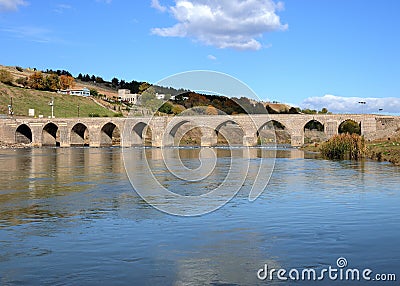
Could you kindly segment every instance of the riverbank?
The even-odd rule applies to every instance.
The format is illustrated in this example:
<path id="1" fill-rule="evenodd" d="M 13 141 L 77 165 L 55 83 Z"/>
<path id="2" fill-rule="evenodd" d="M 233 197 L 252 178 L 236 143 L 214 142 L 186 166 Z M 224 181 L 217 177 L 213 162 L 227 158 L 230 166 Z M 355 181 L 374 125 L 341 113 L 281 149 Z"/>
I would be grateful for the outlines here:
<path id="1" fill-rule="evenodd" d="M 385 161 L 390 162 L 397 166 L 400 166 L 400 138 L 396 139 L 398 140 L 394 140 L 369 143 L 367 147 L 367 156 L 372 159 L 379 161 Z"/>
<path id="2" fill-rule="evenodd" d="M 381 162 L 389 162 L 397 166 L 400 166 L 400 138 L 395 139 L 375 141 L 366 143 L 367 147 L 367 151 L 366 156 L 371 159 Z M 301 149 L 305 151 L 312 152 L 320 152 L 320 143 L 312 143 L 314 144 L 309 144 L 302 147 Z"/>

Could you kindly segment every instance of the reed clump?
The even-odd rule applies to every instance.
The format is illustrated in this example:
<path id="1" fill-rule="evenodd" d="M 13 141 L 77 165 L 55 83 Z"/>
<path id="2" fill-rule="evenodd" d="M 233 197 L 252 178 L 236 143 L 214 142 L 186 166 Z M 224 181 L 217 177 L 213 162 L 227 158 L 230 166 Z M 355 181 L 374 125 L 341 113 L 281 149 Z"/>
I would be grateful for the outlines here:
<path id="1" fill-rule="evenodd" d="M 326 158 L 334 160 L 341 160 L 345 159 L 352 160 L 358 160 L 365 157 L 367 151 L 365 142 L 364 137 L 356 134 L 352 134 L 346 133 L 346 134 L 335 135 L 331 139 L 324 143 L 320 145 L 320 151 L 322 155 Z"/>

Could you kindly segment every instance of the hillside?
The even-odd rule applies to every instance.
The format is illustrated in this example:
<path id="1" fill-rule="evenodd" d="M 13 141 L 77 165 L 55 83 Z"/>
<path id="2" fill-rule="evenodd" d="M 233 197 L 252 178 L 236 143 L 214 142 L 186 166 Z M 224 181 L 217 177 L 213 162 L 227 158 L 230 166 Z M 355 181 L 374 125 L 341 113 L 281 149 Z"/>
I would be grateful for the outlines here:
<path id="1" fill-rule="evenodd" d="M 299 114 L 301 110 L 288 105 L 275 102 L 263 103 L 245 97 L 237 98 L 231 98 L 224 96 L 197 93 L 192 91 L 178 90 L 168 87 L 154 86 L 146 82 L 140 82 L 134 81 L 128 82 L 114 78 L 110 81 L 105 81 L 102 77 L 79 74 L 75 79 L 67 70 L 48 70 L 35 74 L 36 69 L 0 65 L 0 81 L 8 85 L 2 85 L 2 93 L 4 98 L 0 103 L 0 112 L 6 114 L 11 95 L 15 98 L 14 103 L 14 114 L 27 116 L 29 107 L 36 110 L 36 115 L 40 114 L 46 116 L 50 115 L 50 108 L 48 104 L 53 95 L 56 99 L 55 105 L 56 117 L 69 117 L 78 115 L 78 104 L 81 105 L 80 116 L 89 116 L 94 114 L 100 116 L 112 116 L 119 112 L 124 116 L 128 115 L 130 110 L 139 108 L 126 102 L 122 104 L 117 101 L 118 89 L 128 89 L 133 93 L 146 93 L 142 100 L 140 108 L 150 112 L 162 105 L 162 100 L 156 98 L 157 93 L 169 97 L 173 95 L 177 97 L 162 106 L 159 110 L 162 114 L 176 115 L 184 110 L 202 106 L 213 107 L 225 114 L 233 115 L 246 113 L 251 114 L 276 114 L 280 113 L 287 114 Z M 88 99 L 59 95 L 53 92 L 41 91 L 73 88 L 80 89 L 85 87 L 90 89 L 93 97 Z M 29 98 L 29 94 L 36 98 Z"/>
<path id="2" fill-rule="evenodd" d="M 78 117 L 78 104 L 79 108 L 80 117 L 88 117 L 92 114 L 103 116 L 114 116 L 115 113 L 107 109 L 102 107 L 92 100 L 93 99 L 67 95 L 63 95 L 52 92 L 33 90 L 10 86 L 0 83 L 0 114 L 8 114 L 8 106 L 10 103 L 10 98 L 13 97 L 13 107 L 15 116 L 28 116 L 28 109 L 33 108 L 37 117 L 40 114 L 46 117 L 51 115 L 51 109 L 48 104 L 54 96 L 54 113 L 56 117 Z"/>

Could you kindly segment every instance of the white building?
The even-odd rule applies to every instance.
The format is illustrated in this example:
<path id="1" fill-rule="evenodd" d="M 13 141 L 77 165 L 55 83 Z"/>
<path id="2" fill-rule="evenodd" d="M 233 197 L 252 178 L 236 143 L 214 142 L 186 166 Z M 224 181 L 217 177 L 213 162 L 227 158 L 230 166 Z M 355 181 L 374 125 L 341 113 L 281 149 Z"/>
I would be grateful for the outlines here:
<path id="1" fill-rule="evenodd" d="M 138 105 L 140 100 L 140 95 L 138 94 L 131 94 L 130 90 L 126 89 L 119 89 L 118 92 L 118 101 L 121 102 L 128 102 L 135 105 Z"/>
<path id="2" fill-rule="evenodd" d="M 156 98 L 160 100 L 165 100 L 169 97 L 167 95 L 163 94 L 156 93 Z M 171 100 L 175 100 L 175 96 L 169 96 L 170 101 Z"/>
<path id="3" fill-rule="evenodd" d="M 58 93 L 61 94 L 65 94 L 79 96 L 84 96 L 86 97 L 91 96 L 90 91 L 90 90 L 85 87 L 86 88 L 80 89 L 73 89 L 59 90 Z"/>

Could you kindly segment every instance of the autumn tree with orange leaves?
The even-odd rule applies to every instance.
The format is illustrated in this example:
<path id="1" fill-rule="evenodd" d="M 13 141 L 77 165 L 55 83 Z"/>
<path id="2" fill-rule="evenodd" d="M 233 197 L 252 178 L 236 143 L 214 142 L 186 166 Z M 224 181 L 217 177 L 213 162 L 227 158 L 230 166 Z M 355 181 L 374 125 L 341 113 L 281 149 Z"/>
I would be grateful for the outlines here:
<path id="1" fill-rule="evenodd" d="M 72 76 L 62 75 L 60 77 L 60 88 L 63 89 L 70 89 L 74 87 L 74 78 Z"/>

